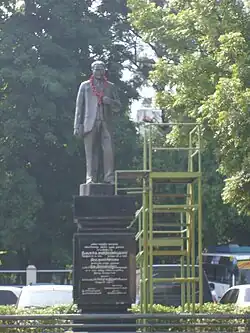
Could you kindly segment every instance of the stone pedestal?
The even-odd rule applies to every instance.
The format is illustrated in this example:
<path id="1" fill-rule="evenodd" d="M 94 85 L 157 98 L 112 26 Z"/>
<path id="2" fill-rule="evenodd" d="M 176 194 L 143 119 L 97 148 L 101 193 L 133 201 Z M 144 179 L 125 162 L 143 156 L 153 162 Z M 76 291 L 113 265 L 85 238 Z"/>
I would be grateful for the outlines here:
<path id="1" fill-rule="evenodd" d="M 74 300 L 80 310 L 84 313 L 96 313 L 103 314 L 108 313 L 117 314 L 117 322 L 111 320 L 105 323 L 110 325 L 107 329 L 87 328 L 83 331 L 90 332 L 104 331 L 112 332 L 133 331 L 132 329 L 120 328 L 112 328 L 112 323 L 123 323 L 119 318 L 119 313 L 126 313 L 127 311 L 135 301 L 136 285 L 136 252 L 135 231 L 131 226 L 136 211 L 135 198 L 130 196 L 113 195 L 114 185 L 104 184 L 82 184 L 80 188 L 80 196 L 74 197 L 74 219 L 77 224 L 77 232 L 74 236 L 73 242 L 74 246 L 73 292 Z M 93 322 L 88 321 L 89 324 L 98 322 L 94 319 Z"/>
<path id="2" fill-rule="evenodd" d="M 79 196 L 74 198 L 74 219 L 78 227 L 78 231 L 91 232 L 95 231 L 98 232 L 125 232 L 134 218 L 134 212 L 136 211 L 134 198 L 129 196 L 121 196 L 116 195 L 112 196 Z"/>
<path id="3" fill-rule="evenodd" d="M 80 196 L 104 196 L 106 195 L 111 196 L 115 194 L 115 187 L 113 184 L 103 183 L 90 183 L 86 184 L 81 184 L 79 194 L 80 192 Z"/>

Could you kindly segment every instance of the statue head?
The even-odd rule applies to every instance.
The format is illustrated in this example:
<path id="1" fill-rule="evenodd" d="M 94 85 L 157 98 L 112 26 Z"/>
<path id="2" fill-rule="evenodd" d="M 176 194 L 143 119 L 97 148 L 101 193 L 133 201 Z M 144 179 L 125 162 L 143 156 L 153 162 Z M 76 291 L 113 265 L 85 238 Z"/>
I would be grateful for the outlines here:
<path id="1" fill-rule="evenodd" d="M 105 73 L 105 67 L 106 67 L 104 63 L 105 62 L 100 61 L 97 61 L 93 62 L 91 66 L 92 72 L 95 78 L 100 80 L 101 79 L 104 77 Z"/>

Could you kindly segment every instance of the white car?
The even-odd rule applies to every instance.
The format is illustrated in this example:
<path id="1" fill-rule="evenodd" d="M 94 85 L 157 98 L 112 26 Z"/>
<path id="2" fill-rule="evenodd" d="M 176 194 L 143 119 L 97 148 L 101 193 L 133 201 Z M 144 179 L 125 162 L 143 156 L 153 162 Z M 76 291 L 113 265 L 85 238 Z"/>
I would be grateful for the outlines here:
<path id="1" fill-rule="evenodd" d="M 247 284 L 243 285 L 239 285 L 229 288 L 222 297 L 220 301 L 220 304 L 234 304 L 241 307 L 250 307 L 250 284 Z"/>
<path id="2" fill-rule="evenodd" d="M 73 304 L 73 289 L 72 285 L 59 285 L 50 284 L 46 285 L 31 285 L 23 287 L 21 293 L 17 302 L 17 308 L 37 307 L 41 307 L 41 308 L 50 306 L 59 305 L 69 305 Z"/>
<path id="3" fill-rule="evenodd" d="M 12 286 L 0 286 L 0 305 L 15 305 L 21 292 L 21 288 Z"/>

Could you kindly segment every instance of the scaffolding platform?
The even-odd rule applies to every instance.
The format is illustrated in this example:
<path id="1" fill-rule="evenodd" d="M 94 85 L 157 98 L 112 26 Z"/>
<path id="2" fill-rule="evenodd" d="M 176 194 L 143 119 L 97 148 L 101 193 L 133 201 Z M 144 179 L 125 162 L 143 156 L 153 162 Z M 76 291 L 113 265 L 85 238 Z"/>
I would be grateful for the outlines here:
<path id="1" fill-rule="evenodd" d="M 143 133 L 144 138 L 143 157 L 143 166 L 141 170 L 117 170 L 115 174 L 115 193 L 133 193 L 141 196 L 141 206 L 138 210 L 135 220 L 137 231 L 136 239 L 138 243 L 137 265 L 140 271 L 140 304 L 142 313 L 152 312 L 152 307 L 154 303 L 154 286 L 158 283 L 179 283 L 181 287 L 181 304 L 183 308 L 187 303 L 190 311 L 194 311 L 196 301 L 195 288 L 196 284 L 199 289 L 199 303 L 203 304 L 203 269 L 200 263 L 197 276 L 195 269 L 196 257 L 202 258 L 202 204 L 201 181 L 202 176 L 201 167 L 201 145 L 200 128 L 198 124 L 183 123 L 181 124 L 146 124 Z M 166 260 L 175 257 L 181 267 L 180 277 L 164 278 L 154 278 L 154 259 L 162 257 Z M 178 126 L 186 133 L 186 141 L 187 147 L 178 147 L 168 146 L 165 139 L 161 145 L 157 144 L 157 133 L 162 133 L 159 129 L 165 126 L 172 128 Z M 175 154 L 187 153 L 187 157 L 183 164 L 187 167 L 182 170 L 170 170 L 167 161 L 164 169 L 158 170 L 154 163 L 154 156 L 158 153 Z M 196 251 L 196 243 L 198 246 Z"/>

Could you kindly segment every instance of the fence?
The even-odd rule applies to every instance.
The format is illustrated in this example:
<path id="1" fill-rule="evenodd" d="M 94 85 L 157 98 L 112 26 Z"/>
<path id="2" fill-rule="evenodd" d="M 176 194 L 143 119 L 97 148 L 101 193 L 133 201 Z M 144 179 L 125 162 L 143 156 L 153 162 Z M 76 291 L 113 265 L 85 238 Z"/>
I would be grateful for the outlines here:
<path id="1" fill-rule="evenodd" d="M 200 314 L 165 314 L 161 313 L 155 314 L 131 314 L 67 314 L 45 315 L 0 315 L 0 332 L 34 332 L 38 333 L 43 332 L 66 332 L 77 331 L 86 332 L 90 331 L 95 332 L 102 332 L 110 330 L 110 332 L 120 331 L 135 333 L 136 331 L 165 332 L 184 332 L 188 333 L 199 332 L 241 332 L 250 333 L 250 315 L 214 314 L 198 313 Z"/>
<path id="2" fill-rule="evenodd" d="M 28 265 L 25 270 L 0 270 L 0 284 L 26 284 L 26 285 L 39 283 L 40 282 L 55 282 L 59 276 L 60 283 L 71 283 L 71 275 L 72 271 L 71 269 L 51 270 L 41 270 L 37 269 L 34 265 Z M 50 279 L 42 279 L 38 277 L 43 273 L 43 276 L 47 275 Z"/>

